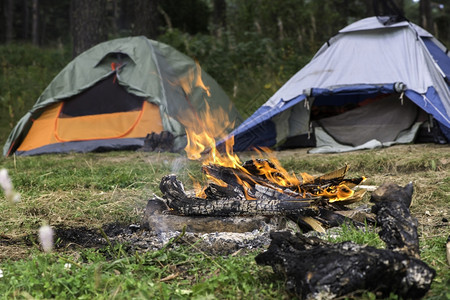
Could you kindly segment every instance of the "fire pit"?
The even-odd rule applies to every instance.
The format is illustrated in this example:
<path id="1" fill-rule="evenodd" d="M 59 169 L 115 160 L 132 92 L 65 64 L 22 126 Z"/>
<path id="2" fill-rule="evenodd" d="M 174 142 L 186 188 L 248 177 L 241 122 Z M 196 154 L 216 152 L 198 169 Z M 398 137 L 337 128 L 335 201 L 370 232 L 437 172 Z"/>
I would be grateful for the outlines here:
<path id="1" fill-rule="evenodd" d="M 233 184 L 234 178 L 226 187 L 210 184 L 205 190 L 206 198 L 201 198 L 185 191 L 182 183 L 173 175 L 167 175 L 161 180 L 160 188 L 164 198 L 156 197 L 148 201 L 146 212 L 146 225 L 154 231 L 175 230 L 190 231 L 186 240 L 199 238 L 211 248 L 213 253 L 231 253 L 241 248 L 265 247 L 269 245 L 267 250 L 256 257 L 257 264 L 273 266 L 274 272 L 286 277 L 287 289 L 303 298 L 313 299 L 322 296 L 331 298 L 354 294 L 366 290 L 375 292 L 378 296 L 385 297 L 393 292 L 405 298 L 421 298 L 429 289 L 435 274 L 434 270 L 420 260 L 417 230 L 417 221 L 408 213 L 413 191 L 412 183 L 402 187 L 391 184 L 383 185 L 372 193 L 371 201 L 375 203 L 365 215 L 371 222 L 380 226 L 379 236 L 386 244 L 386 249 L 358 245 L 350 241 L 336 244 L 329 243 L 316 237 L 306 236 L 299 232 L 287 231 L 287 220 L 296 220 L 299 227 L 306 226 L 310 229 L 324 230 L 346 220 L 356 224 L 360 223 L 342 212 L 354 212 L 343 205 L 334 202 L 352 203 L 360 199 L 360 193 L 346 193 L 352 196 L 334 201 L 327 198 L 337 186 L 342 186 L 343 182 L 357 184 L 361 179 L 344 180 L 342 169 L 335 172 L 314 178 L 308 185 L 317 193 L 297 193 L 291 189 L 285 194 L 282 188 L 273 189 L 263 185 L 248 185 L 246 191 Z M 323 193 L 324 185 L 328 188 L 328 193 Z M 320 181 L 323 186 L 313 186 Z M 260 178 L 254 182 L 265 182 Z M 230 170 L 223 169 L 226 175 Z M 247 197 L 255 198 L 249 201 Z"/>
<path id="2" fill-rule="evenodd" d="M 348 166 L 334 172 L 316 177 L 307 177 L 311 180 L 301 182 L 293 175 L 287 181 L 286 171 L 266 160 L 247 161 L 240 169 L 211 165 L 203 166 L 204 172 L 216 182 L 221 181 L 220 185 L 213 182 L 196 194 L 192 192 L 186 192 L 182 182 L 177 179 L 176 175 L 168 175 L 163 177 L 160 184 L 160 189 L 164 196 L 163 198 L 156 197 L 150 201 L 147 207 L 147 215 L 152 215 L 154 220 L 158 214 L 165 221 L 170 221 L 171 226 L 175 228 L 187 221 L 188 230 L 208 232 L 215 231 L 233 231 L 237 232 L 250 231 L 261 227 L 261 222 L 276 219 L 278 224 L 282 223 L 279 217 L 290 219 L 299 224 L 300 228 L 307 231 L 312 229 L 323 232 L 326 228 L 342 224 L 345 220 L 352 219 L 348 209 L 345 205 L 361 200 L 366 191 L 360 190 L 355 193 L 352 189 L 366 178 L 345 179 Z M 285 185 L 278 184 L 270 178 L 276 178 Z M 188 216 L 191 218 L 178 218 L 173 216 Z M 262 172 L 263 168 L 268 167 L 269 171 Z M 367 214 L 367 219 L 372 220 L 371 216 Z"/>
<path id="3" fill-rule="evenodd" d="M 252 160 L 244 163 L 241 169 L 212 165 L 203 166 L 203 171 L 213 178 L 208 186 L 198 191 L 186 191 L 182 182 L 173 174 L 164 176 L 159 184 L 163 197 L 156 196 L 148 201 L 143 220 L 143 227 L 151 230 L 164 240 L 184 232 L 186 237 L 193 239 L 197 237 L 205 247 L 204 251 L 223 254 L 228 254 L 243 248 L 267 247 L 270 242 L 269 232 L 289 229 L 307 231 L 314 230 L 325 233 L 326 228 L 337 226 L 347 221 L 364 228 L 364 219 L 374 222 L 373 216 L 367 210 L 349 209 L 345 205 L 361 200 L 365 190 L 354 192 L 351 188 L 362 182 L 365 178 L 345 179 L 348 166 L 334 172 L 316 177 L 308 176 L 309 180 L 302 184 L 294 175 L 290 175 L 291 181 L 296 183 L 280 185 L 269 179 L 277 177 L 278 182 L 290 182 L 283 179 L 287 172 L 270 161 L 264 160 Z M 269 167 L 269 173 L 262 173 L 261 169 Z"/>

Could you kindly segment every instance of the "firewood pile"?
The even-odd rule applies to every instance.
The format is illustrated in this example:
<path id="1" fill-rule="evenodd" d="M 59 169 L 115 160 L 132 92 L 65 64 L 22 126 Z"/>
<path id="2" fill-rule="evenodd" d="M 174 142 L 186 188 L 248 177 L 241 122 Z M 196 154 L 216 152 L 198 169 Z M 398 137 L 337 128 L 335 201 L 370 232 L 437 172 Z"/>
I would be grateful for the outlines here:
<path id="1" fill-rule="evenodd" d="M 203 171 L 209 176 L 220 180 L 221 184 L 211 182 L 201 193 L 202 197 L 198 195 L 191 195 L 185 190 L 182 182 L 177 179 L 176 175 L 168 175 L 163 177 L 160 184 L 160 189 L 164 196 L 164 201 L 167 206 L 166 213 L 187 216 L 229 217 L 234 216 L 284 216 L 293 220 L 304 230 L 315 230 L 324 232 L 326 228 L 340 225 L 347 220 L 360 224 L 361 214 L 370 222 L 374 222 L 373 216 L 369 213 L 359 212 L 349 209 L 347 205 L 361 200 L 366 190 L 355 191 L 352 189 L 365 180 L 364 177 L 348 179 L 344 178 L 348 170 L 348 165 L 333 172 L 316 177 L 308 176 L 307 180 L 301 181 L 286 172 L 267 160 L 258 159 L 246 161 L 240 169 L 208 164 L 203 166 Z"/>

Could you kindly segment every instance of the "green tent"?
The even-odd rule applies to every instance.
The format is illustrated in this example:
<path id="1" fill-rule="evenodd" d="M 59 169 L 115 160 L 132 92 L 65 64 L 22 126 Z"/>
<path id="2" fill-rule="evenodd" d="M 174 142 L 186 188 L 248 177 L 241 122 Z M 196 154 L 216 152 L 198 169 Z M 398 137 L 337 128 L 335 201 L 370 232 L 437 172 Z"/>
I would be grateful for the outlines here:
<path id="1" fill-rule="evenodd" d="M 229 120 L 237 126 L 241 121 L 239 114 L 225 93 L 212 77 L 200 68 L 196 62 L 168 45 L 139 36 L 122 38 L 102 43 L 82 53 L 67 65 L 53 80 L 45 90 L 28 113 L 22 117 L 9 136 L 3 150 L 3 155 L 31 155 L 47 153 L 83 152 L 141 148 L 146 137 L 151 133 L 171 133 L 175 150 L 181 150 L 186 142 L 185 129 L 180 121 L 183 117 L 201 115 L 209 106 L 211 110 L 221 109 L 227 112 Z M 225 128 L 226 133 L 234 128 Z"/>

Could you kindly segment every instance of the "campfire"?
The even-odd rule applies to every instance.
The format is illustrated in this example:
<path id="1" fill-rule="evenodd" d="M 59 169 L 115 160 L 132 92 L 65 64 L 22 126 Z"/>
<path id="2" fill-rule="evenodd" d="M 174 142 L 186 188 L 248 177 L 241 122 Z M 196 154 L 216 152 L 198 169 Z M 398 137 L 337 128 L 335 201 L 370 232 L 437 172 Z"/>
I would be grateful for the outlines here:
<path id="1" fill-rule="evenodd" d="M 355 192 L 355 188 L 364 181 L 366 177 L 352 178 L 345 178 L 349 167 L 346 165 L 335 171 L 319 176 L 312 176 L 306 173 L 295 174 L 287 171 L 276 158 L 269 149 L 257 149 L 258 157 L 244 162 L 233 151 L 233 137 L 227 137 L 225 128 L 232 128 L 233 124 L 227 119 L 227 113 L 219 109 L 214 111 L 208 108 L 202 114 L 188 110 L 180 121 L 186 128 L 187 139 L 186 154 L 189 159 L 202 161 L 202 170 L 208 184 L 202 186 L 198 181 L 194 180 L 195 192 L 185 191 L 183 183 L 178 180 L 176 175 L 167 175 L 161 181 L 160 188 L 164 196 L 164 201 L 167 206 L 166 213 L 188 216 L 250 216 L 261 215 L 266 216 L 281 215 L 290 217 L 301 223 L 301 226 L 320 231 L 324 231 L 326 227 L 335 226 L 337 220 L 343 221 L 344 217 L 339 213 L 348 210 L 344 206 L 361 200 L 366 191 L 361 189 Z M 182 86 L 188 95 L 190 90 L 184 82 Z M 215 146 L 220 140 L 224 141 L 219 149 Z"/>
<path id="2" fill-rule="evenodd" d="M 269 249 L 256 257 L 257 264 L 273 266 L 274 272 L 286 277 L 287 289 L 303 298 L 316 298 L 326 293 L 329 298 L 349 295 L 365 290 L 377 292 L 379 296 L 386 296 L 393 292 L 408 298 L 420 298 L 427 292 L 436 272 L 419 259 L 417 222 L 409 213 L 413 189 L 411 183 L 403 188 L 395 185 L 383 185 L 372 193 L 371 200 L 376 203 L 372 207 L 362 206 L 353 209 L 348 206 L 362 200 L 367 191 L 358 187 L 366 177 L 347 178 L 348 165 L 325 174 L 313 176 L 306 173 L 297 174 L 288 172 L 268 149 L 260 149 L 255 153 L 259 156 L 243 162 L 233 151 L 233 137 L 227 137 L 225 128 L 234 127 L 228 122 L 225 112 L 207 110 L 201 115 L 189 111 L 181 121 L 186 129 L 188 141 L 185 149 L 188 159 L 202 160 L 202 171 L 206 178 L 206 184 L 201 184 L 194 179 L 194 190 L 187 191 L 175 174 L 168 174 L 161 179 L 160 188 L 163 197 L 155 197 L 148 202 L 146 211 L 148 226 L 154 230 L 161 230 L 161 224 L 171 223 L 170 229 L 207 232 L 222 231 L 249 232 L 280 217 L 293 221 L 303 232 L 312 231 L 325 232 L 327 228 L 334 227 L 349 222 L 358 226 L 370 223 L 381 227 L 380 238 L 386 243 L 387 249 L 378 249 L 349 242 L 331 244 L 320 239 L 307 237 L 299 233 L 293 234 L 284 228 L 271 227 Z M 216 146 L 218 141 L 222 141 L 220 150 Z"/>

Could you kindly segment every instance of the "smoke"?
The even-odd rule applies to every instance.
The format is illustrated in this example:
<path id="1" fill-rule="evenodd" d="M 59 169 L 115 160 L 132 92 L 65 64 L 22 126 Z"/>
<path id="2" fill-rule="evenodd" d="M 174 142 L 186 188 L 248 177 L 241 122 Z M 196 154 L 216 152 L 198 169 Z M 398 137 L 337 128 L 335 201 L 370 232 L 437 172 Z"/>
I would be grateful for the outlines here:
<path id="1" fill-rule="evenodd" d="M 172 164 L 171 171 L 173 174 L 180 174 L 182 170 L 185 170 L 187 159 L 184 157 L 179 157 L 174 160 L 173 160 Z"/>

